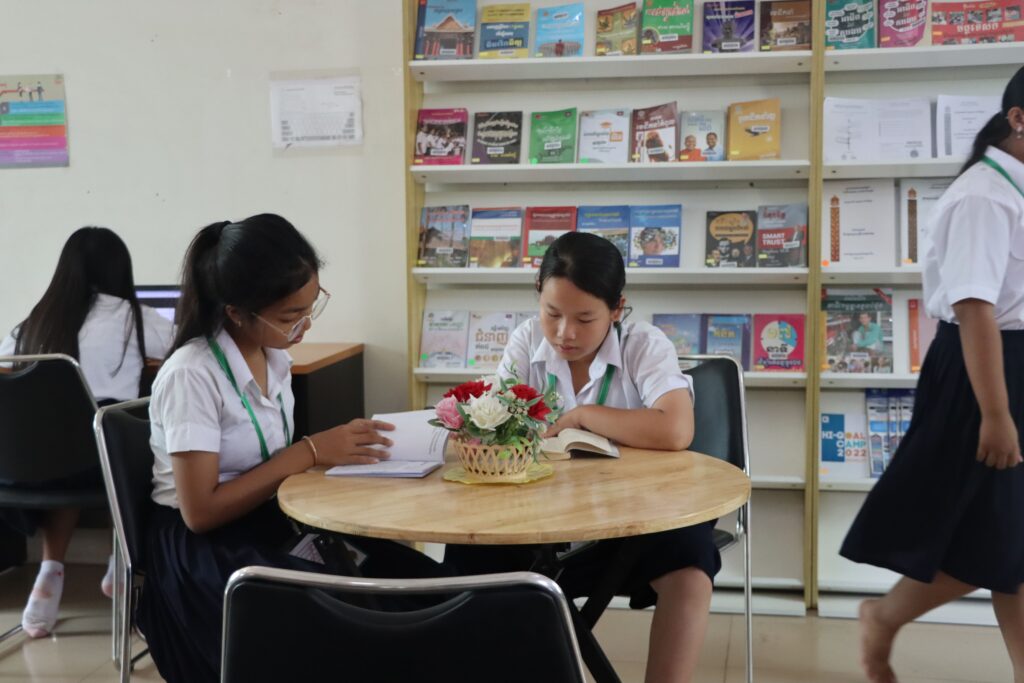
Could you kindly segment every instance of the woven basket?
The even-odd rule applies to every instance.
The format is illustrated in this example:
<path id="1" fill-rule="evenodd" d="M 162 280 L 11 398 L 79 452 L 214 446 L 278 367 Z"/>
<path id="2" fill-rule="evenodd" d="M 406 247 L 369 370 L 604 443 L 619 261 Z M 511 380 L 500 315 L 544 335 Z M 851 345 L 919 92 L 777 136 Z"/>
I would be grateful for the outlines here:
<path id="1" fill-rule="evenodd" d="M 517 446 L 470 444 L 454 437 L 452 441 L 455 451 L 467 474 L 482 481 L 519 481 L 527 478 L 527 469 L 535 460 L 533 450 L 529 447 Z"/>

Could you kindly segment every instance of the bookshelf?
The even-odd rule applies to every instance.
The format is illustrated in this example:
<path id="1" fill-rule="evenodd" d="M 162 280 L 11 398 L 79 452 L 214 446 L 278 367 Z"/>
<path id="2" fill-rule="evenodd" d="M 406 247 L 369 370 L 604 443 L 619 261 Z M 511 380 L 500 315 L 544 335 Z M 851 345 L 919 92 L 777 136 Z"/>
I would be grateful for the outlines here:
<path id="1" fill-rule="evenodd" d="M 754 285 L 793 288 L 806 287 L 808 268 L 748 269 L 709 269 L 704 267 L 686 268 L 670 268 L 654 270 L 647 268 L 627 268 L 626 278 L 629 287 L 693 286 L 697 287 L 722 286 L 749 287 Z M 432 287 L 449 285 L 458 286 L 483 285 L 531 286 L 537 275 L 536 269 L 518 268 L 414 268 L 412 272 L 417 282 Z"/>
<path id="2" fill-rule="evenodd" d="M 932 178 L 953 177 L 957 175 L 960 166 L 959 162 L 942 159 L 928 159 L 915 162 L 844 163 L 833 163 L 824 165 L 824 175 L 826 179 L 868 179 L 906 177 L 923 178 Z"/>

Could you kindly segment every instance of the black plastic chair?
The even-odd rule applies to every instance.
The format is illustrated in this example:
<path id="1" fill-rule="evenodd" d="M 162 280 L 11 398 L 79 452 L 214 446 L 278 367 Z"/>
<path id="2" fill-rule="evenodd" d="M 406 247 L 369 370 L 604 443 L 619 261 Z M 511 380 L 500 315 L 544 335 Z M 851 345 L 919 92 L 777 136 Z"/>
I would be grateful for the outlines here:
<path id="1" fill-rule="evenodd" d="M 689 449 L 726 461 L 741 469 L 749 476 L 749 456 L 743 369 L 732 357 L 713 355 L 688 355 L 679 357 L 681 369 L 692 378 L 695 398 L 694 409 L 695 434 Z M 719 550 L 724 551 L 742 540 L 744 558 L 744 611 L 746 623 L 746 659 L 748 683 L 753 681 L 752 599 L 750 529 L 751 504 L 749 499 L 737 512 L 735 534 L 719 529 L 714 529 L 714 541 Z"/>
<path id="2" fill-rule="evenodd" d="M 221 682 L 226 683 L 285 681 L 343 680 L 347 683 L 392 683 L 396 681 L 444 681 L 448 683 L 478 683 L 482 681 L 528 681 L 532 683 L 584 683 L 583 665 L 564 596 L 555 582 L 538 574 L 524 572 L 453 578 L 396 580 L 354 578 L 250 566 L 234 573 L 226 588 Z M 352 603 L 373 595 L 383 602 L 394 596 L 437 596 L 441 601 L 433 606 L 411 611 L 379 611 Z"/>
<path id="3" fill-rule="evenodd" d="M 69 507 L 101 508 L 106 506 L 106 494 L 101 485 L 86 489 L 51 487 L 46 484 L 84 474 L 98 465 L 98 454 L 90 426 L 97 407 L 76 359 L 63 354 L 0 356 L 0 366 L 14 365 L 9 372 L 0 372 L 0 483 L 0 507 L 22 509 L 45 510 Z M 0 642 L 21 631 L 19 625 L 0 636 Z"/>
<path id="4" fill-rule="evenodd" d="M 131 636 L 138 593 L 136 580 L 143 575 L 144 541 L 151 505 L 153 456 L 150 444 L 150 425 L 146 411 L 150 399 L 145 398 L 111 405 L 100 409 L 95 416 L 94 433 L 115 532 L 115 580 L 113 622 L 113 655 L 122 683 L 129 681 L 134 664 L 149 652 L 147 648 L 132 658 Z"/>

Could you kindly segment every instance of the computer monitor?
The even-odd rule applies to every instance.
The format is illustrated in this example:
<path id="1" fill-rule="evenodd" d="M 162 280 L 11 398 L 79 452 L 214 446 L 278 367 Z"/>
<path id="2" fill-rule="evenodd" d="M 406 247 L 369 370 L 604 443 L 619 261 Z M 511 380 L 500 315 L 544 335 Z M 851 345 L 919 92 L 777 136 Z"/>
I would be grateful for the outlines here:
<path id="1" fill-rule="evenodd" d="M 176 285 L 136 285 L 136 295 L 140 303 L 156 310 L 159 314 L 172 322 L 175 322 L 175 313 L 180 294 L 180 287 Z"/>

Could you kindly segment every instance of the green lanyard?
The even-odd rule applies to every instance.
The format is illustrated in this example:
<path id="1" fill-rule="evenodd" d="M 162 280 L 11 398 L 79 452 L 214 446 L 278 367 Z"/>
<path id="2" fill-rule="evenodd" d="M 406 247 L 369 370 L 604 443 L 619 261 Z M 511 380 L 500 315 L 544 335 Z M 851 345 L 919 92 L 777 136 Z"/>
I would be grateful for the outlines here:
<path id="1" fill-rule="evenodd" d="M 995 170 L 1007 180 L 1018 192 L 1024 198 L 1024 192 L 1011 177 L 1005 169 L 996 161 L 986 156 L 982 158 L 982 162 L 993 168 Z"/>
<path id="2" fill-rule="evenodd" d="M 604 405 L 616 370 L 615 366 L 609 364 L 607 368 L 600 388 L 596 405 L 600 406 Z M 548 372 L 548 392 L 554 391 L 557 385 L 557 379 L 554 373 Z M 618 336 L 621 342 L 621 328 L 617 322 L 615 328 Z"/>
<path id="3" fill-rule="evenodd" d="M 259 442 L 262 461 L 270 460 L 270 455 L 263 432 L 249 401 L 239 388 L 222 349 L 216 340 L 207 337 L 208 344 L 216 360 L 238 395 L 250 418 Z M 279 393 L 277 398 L 283 422 L 283 429 L 286 447 L 291 445 L 291 436 L 281 394 Z"/>

